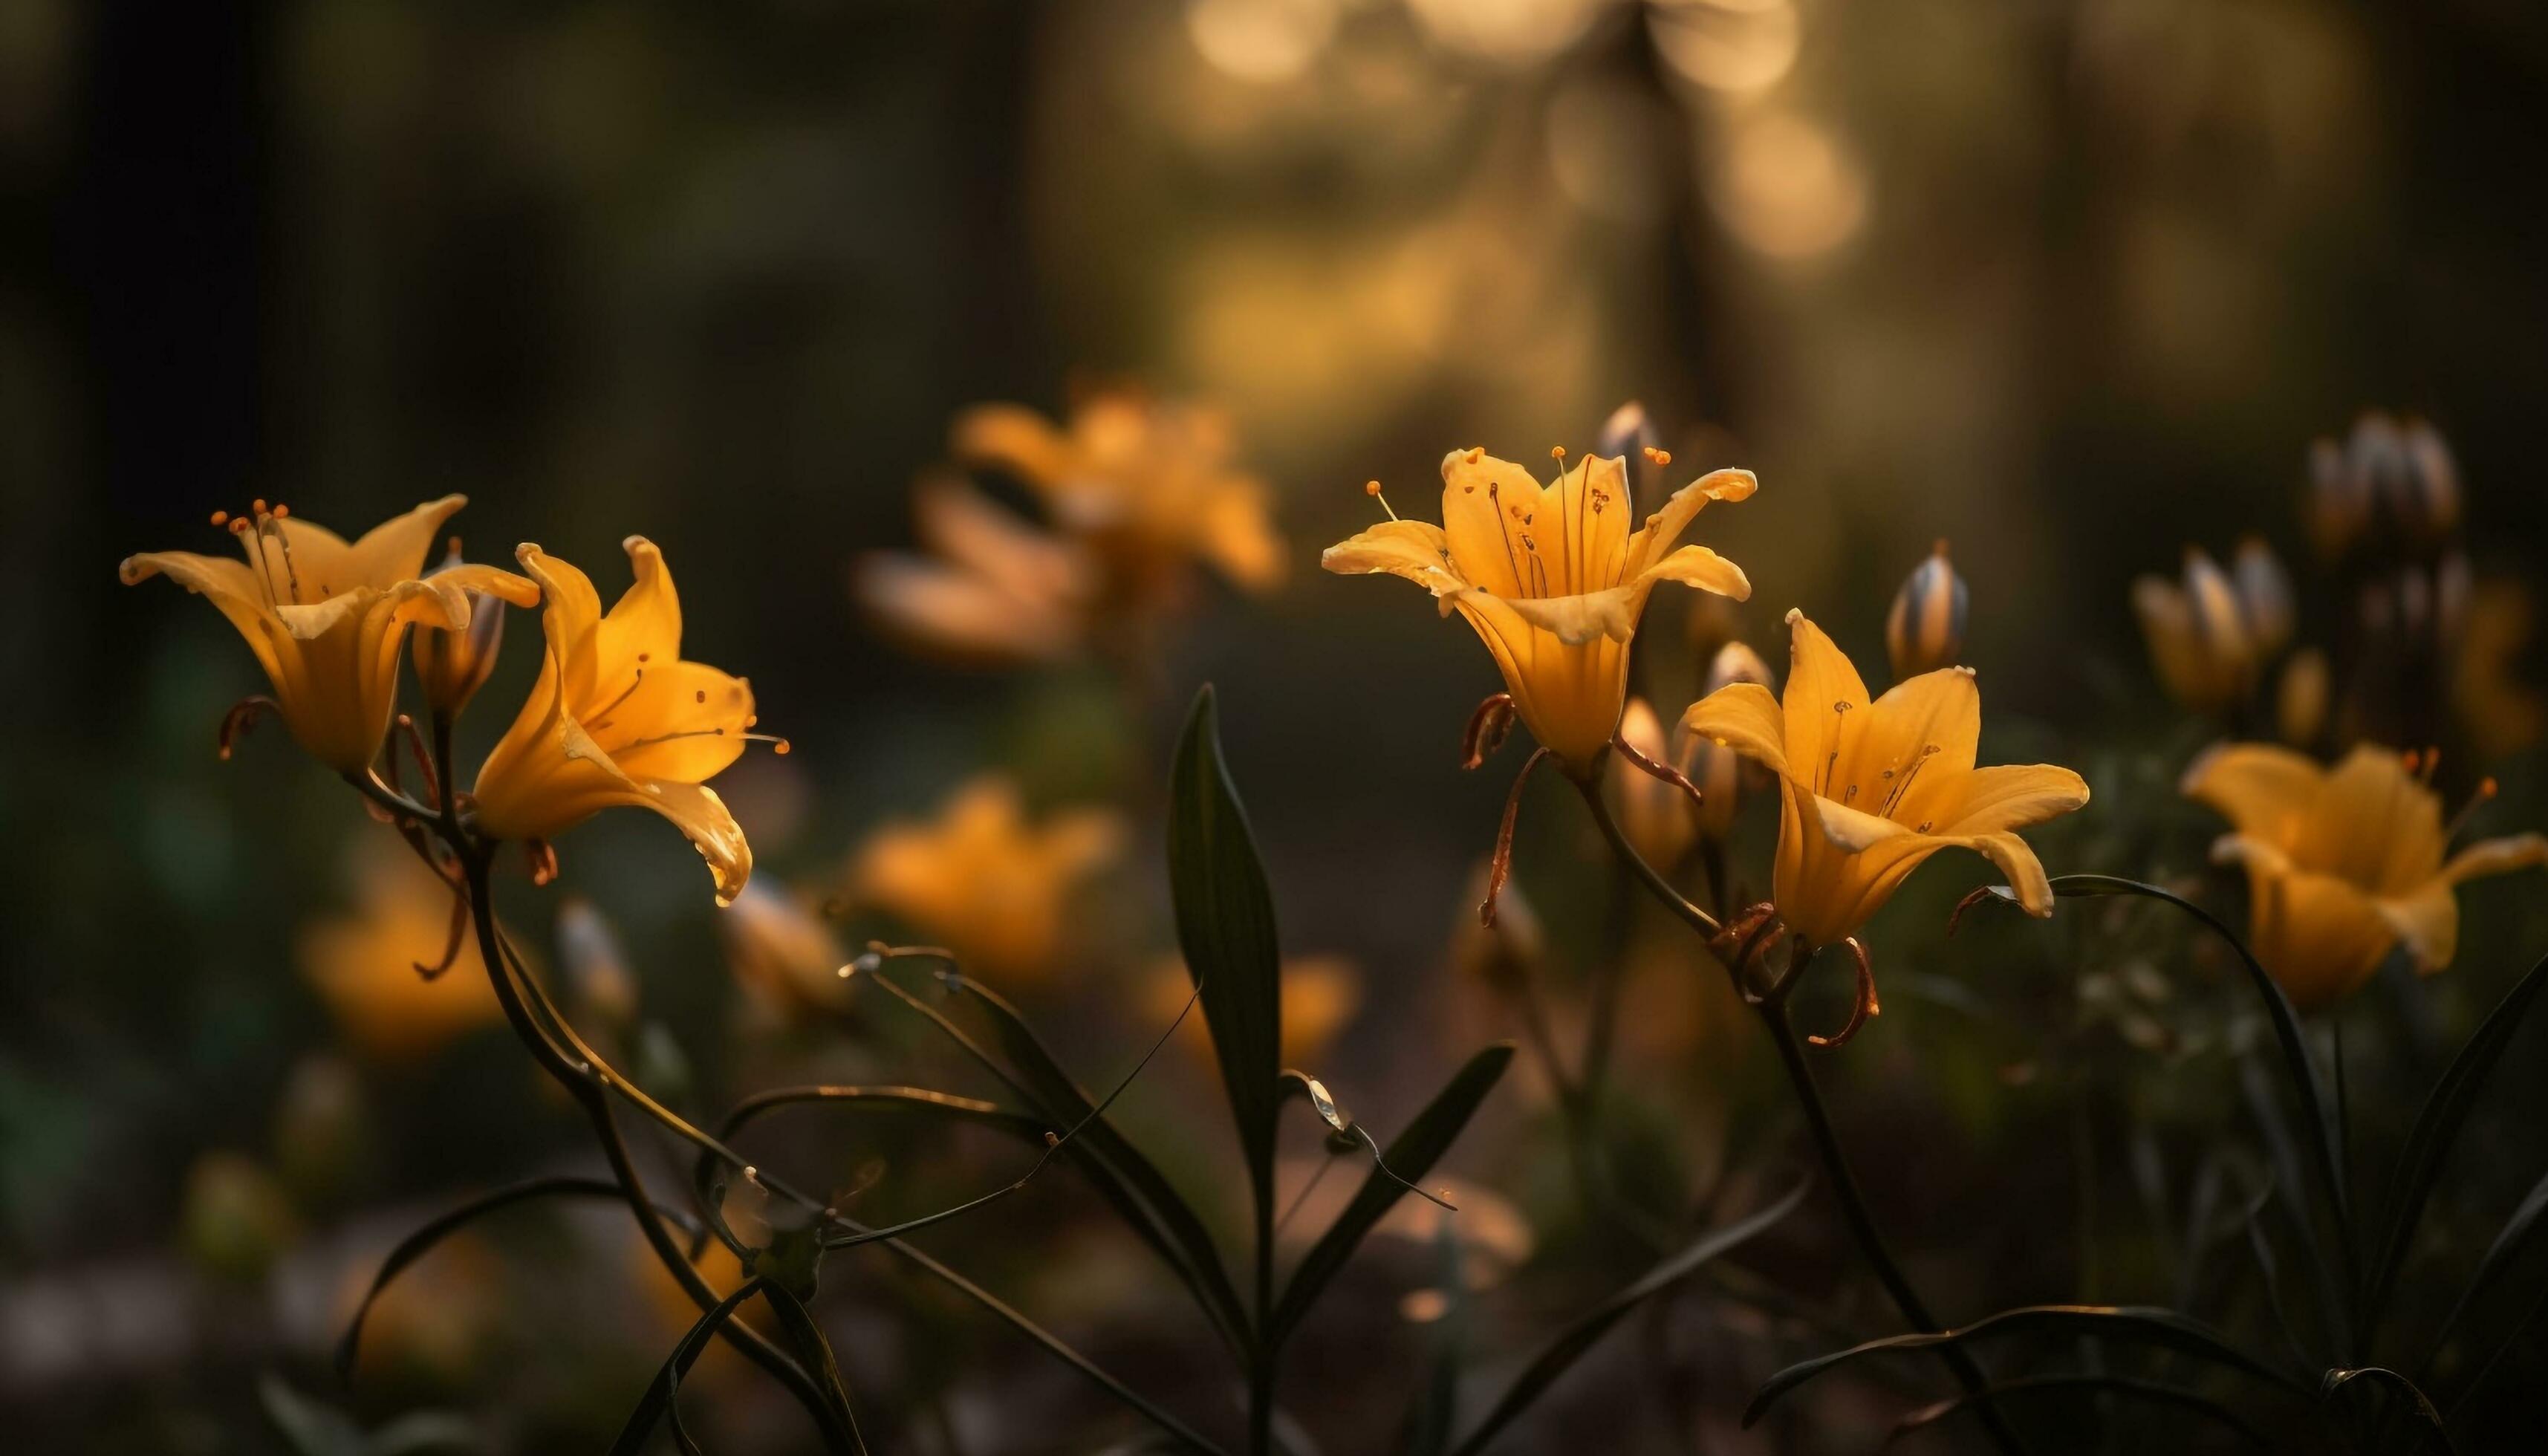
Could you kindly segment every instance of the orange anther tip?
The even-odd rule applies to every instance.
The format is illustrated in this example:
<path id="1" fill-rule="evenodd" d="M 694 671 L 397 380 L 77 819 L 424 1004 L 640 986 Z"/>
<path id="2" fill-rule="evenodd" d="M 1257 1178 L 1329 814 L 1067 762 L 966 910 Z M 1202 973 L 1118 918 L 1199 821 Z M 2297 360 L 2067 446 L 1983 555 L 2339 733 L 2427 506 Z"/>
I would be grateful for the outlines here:
<path id="1" fill-rule="evenodd" d="M 277 519 L 282 519 L 289 516 L 289 506 L 278 501 L 274 506 L 271 513 Z"/>
<path id="2" fill-rule="evenodd" d="M 216 510 L 211 513 L 210 522 L 215 527 L 225 526 L 229 520 L 228 512 L 225 510 Z"/>
<path id="3" fill-rule="evenodd" d="M 1376 497 L 1381 494 L 1382 486 L 1378 480 L 1374 479 L 1366 482 L 1364 489 L 1367 497 Z"/>
<path id="4" fill-rule="evenodd" d="M 260 498 L 252 500 L 251 511 L 255 514 L 263 514 L 268 512 L 268 504 L 266 500 Z"/>
<path id="5" fill-rule="evenodd" d="M 1567 453 L 1566 448 L 1562 445 L 1552 446 L 1551 453 L 1553 459 L 1563 459 Z"/>
<path id="6" fill-rule="evenodd" d="M 791 752 L 792 746 L 789 741 L 782 739 L 774 745 L 774 751 L 776 755 L 785 756 Z"/>

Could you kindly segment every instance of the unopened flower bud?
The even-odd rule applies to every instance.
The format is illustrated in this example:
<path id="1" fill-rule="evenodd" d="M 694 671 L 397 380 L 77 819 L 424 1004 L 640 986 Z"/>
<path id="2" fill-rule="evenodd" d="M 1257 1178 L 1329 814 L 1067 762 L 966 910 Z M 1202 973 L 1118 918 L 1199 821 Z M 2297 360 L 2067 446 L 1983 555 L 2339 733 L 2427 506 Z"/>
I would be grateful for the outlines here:
<path id="1" fill-rule="evenodd" d="M 2412 546 L 2427 550 L 2441 548 L 2459 528 L 2462 510 L 2462 495 L 2455 459 L 2439 432 L 2423 419 L 2410 418 L 2400 430 L 2398 450 L 2401 467 L 2391 485 L 2387 510 Z"/>
<path id="2" fill-rule="evenodd" d="M 1745 790 L 1765 786 L 1768 773 L 1731 749 L 1700 739 L 1684 728 L 1677 730 L 1678 764 L 1701 791 L 1696 823 L 1701 837 L 1720 844 L 1730 835 Z M 1706 676 L 1704 690 L 1711 693 L 1733 683 L 1747 682 L 1769 687 L 1774 682 L 1770 667 L 1755 650 L 1739 640 L 1726 642 L 1715 654 Z"/>
<path id="3" fill-rule="evenodd" d="M 1593 454 L 1600 458 L 1624 457 L 1628 460 L 1632 473 L 1650 464 L 1645 451 L 1660 445 L 1660 438 L 1641 403 L 1632 401 L 1620 406 L 1607 417 L 1597 434 Z"/>
<path id="4" fill-rule="evenodd" d="M 2182 705 L 2198 712 L 2214 712 L 2229 706 L 2245 690 L 2254 658 L 2238 597 L 2230 580 L 2211 558 L 2197 548 L 2188 548 L 2181 585 L 2153 576 L 2140 577 L 2133 586 L 2132 598 L 2157 673 L 2170 695 Z"/>
<path id="5" fill-rule="evenodd" d="M 1893 601 L 1886 620 L 1886 642 L 1895 681 L 1956 665 L 1959 656 L 1968 615 L 1968 588 L 1950 562 L 1947 543 L 1942 538 L 1931 554 L 1906 577 Z"/>
<path id="6" fill-rule="evenodd" d="M 1612 755 L 1608 772 L 1614 783 L 1619 825 L 1636 851 L 1650 864 L 1667 868 L 1677 864 L 1690 847 L 1695 828 L 1688 792 L 1630 764 L 1624 755 Z M 1656 763 L 1669 762 L 1663 724 L 1643 697 L 1634 695 L 1626 702 L 1619 730 L 1621 740 Z"/>
<path id="7" fill-rule="evenodd" d="M 2321 438 L 2312 442 L 2306 517 L 2310 534 L 2321 560 L 2332 564 L 2348 556 L 2361 541 L 2371 513 L 2367 481 L 2353 469 L 2348 450 L 2333 439 Z"/>
<path id="8" fill-rule="evenodd" d="M 492 673 L 501 643 L 505 600 L 491 593 L 468 592 L 470 613 L 467 628 L 458 631 L 418 625 L 412 633 L 411 652 L 415 672 L 429 707 L 439 718 L 456 718 Z M 439 570 L 446 570 L 463 564 L 456 536 Z"/>
<path id="9" fill-rule="evenodd" d="M 2258 660 L 2269 659 L 2288 643 L 2294 631 L 2296 614 L 2290 578 L 2268 544 L 2261 537 L 2250 535 L 2239 541 L 2231 566 L 2232 580 L 2253 653 Z"/>
<path id="10" fill-rule="evenodd" d="M 2282 740 L 2291 747 L 2307 750 L 2317 745 L 2324 724 L 2330 696 L 2330 674 L 2326 656 L 2316 648 L 2306 648 L 2293 654 L 2282 670 L 2275 693 L 2276 725 Z"/>
<path id="11" fill-rule="evenodd" d="M 828 925 L 791 891 L 755 881 L 748 885 L 719 920 L 732 972 L 756 1000 L 784 1019 L 845 1005 L 851 986 L 836 973 L 847 956 Z"/>
<path id="12" fill-rule="evenodd" d="M 1704 690 L 1710 693 L 1734 682 L 1749 682 L 1767 686 L 1773 683 L 1772 672 L 1765 660 L 1747 644 L 1738 640 L 1726 642 L 1714 654 L 1706 677 Z"/>
<path id="13" fill-rule="evenodd" d="M 559 963 L 572 1002 L 584 1018 L 614 1029 L 624 1029 L 635 1020 L 639 1002 L 637 986 L 616 933 L 598 909 L 581 896 L 570 896 L 561 904 L 554 927 Z"/>

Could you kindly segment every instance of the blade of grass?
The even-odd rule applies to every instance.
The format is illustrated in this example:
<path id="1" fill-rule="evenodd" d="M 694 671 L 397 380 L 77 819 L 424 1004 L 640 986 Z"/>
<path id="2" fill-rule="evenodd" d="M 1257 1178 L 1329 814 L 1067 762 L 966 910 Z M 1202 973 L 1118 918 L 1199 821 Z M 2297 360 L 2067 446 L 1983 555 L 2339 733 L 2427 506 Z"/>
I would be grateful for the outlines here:
<path id="1" fill-rule="evenodd" d="M 1771 1377 L 1755 1394 L 1746 1410 L 1743 1423 L 1748 1428 L 1775 1402 L 1810 1380 L 1837 1367 L 1870 1355 L 1921 1350 L 1987 1338 L 2037 1334 L 2062 1338 L 2087 1337 L 2150 1344 L 2184 1353 L 2251 1376 L 2314 1401 L 2317 1390 L 2287 1372 L 2268 1366 L 2237 1349 L 2212 1328 L 2165 1309 L 2148 1307 L 2038 1306 L 2004 1311 L 1961 1328 L 1934 1334 L 1904 1334 L 1874 1340 L 1792 1365 Z"/>
<path id="2" fill-rule="evenodd" d="M 1801 1184 L 1781 1198 L 1738 1223 L 1714 1229 L 1576 1319 L 1543 1345 L 1474 1430 L 1456 1448 L 1453 1456 L 1475 1456 L 1553 1385 L 1612 1327 L 1650 1298 L 1680 1284 L 1714 1259 L 1769 1229 L 1799 1206 L 1811 1184 Z"/>
<path id="3" fill-rule="evenodd" d="M 2375 1323 L 2386 1306 L 2423 1211 L 2453 1143 L 2483 1084 L 2548 980 L 2548 958 L 2544 958 L 2523 976 L 2482 1024 L 2442 1075 L 2418 1115 L 2393 1174 L 2383 1237 L 2366 1278 L 2362 1302 L 2365 1327 Z"/>

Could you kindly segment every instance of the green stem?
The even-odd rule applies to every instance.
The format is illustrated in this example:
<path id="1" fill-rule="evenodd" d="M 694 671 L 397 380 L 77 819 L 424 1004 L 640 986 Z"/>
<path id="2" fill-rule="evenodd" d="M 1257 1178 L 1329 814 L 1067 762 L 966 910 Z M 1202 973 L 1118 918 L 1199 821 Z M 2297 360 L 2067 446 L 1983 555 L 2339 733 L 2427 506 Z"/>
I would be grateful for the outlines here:
<path id="1" fill-rule="evenodd" d="M 589 1065 L 573 1063 L 533 1019 L 510 973 L 492 911 L 490 854 L 484 847 L 457 846 L 465 867 L 479 949 L 500 1006 L 514 1032 L 545 1071 L 571 1095 L 587 1116 L 594 1136 L 650 1248 L 703 1313 L 716 1308 L 721 1300 L 686 1257 L 653 1204 L 616 1124 L 607 1091 L 592 1079 Z M 855 1449 L 818 1385 L 801 1367 L 760 1333 L 734 1320 L 720 1322 L 717 1332 L 779 1381 L 812 1413 L 830 1450 L 845 1452 Z"/>
<path id="2" fill-rule="evenodd" d="M 1902 1316 L 1919 1333 L 1939 1333 L 1942 1328 L 1896 1264 L 1876 1227 L 1835 1132 L 1787 1013 L 1784 994 L 1754 1002 L 1779 1054 L 1821 1155 L 1827 1176 L 1861 1250 Z M 1616 823 L 1594 785 L 1579 785 L 1598 827 L 1620 860 L 1659 901 L 1695 931 L 1714 953 L 1720 922 L 1681 893 L 1634 849 Z M 1957 1345 L 1941 1346 L 1943 1358 L 1968 1395 L 1979 1395 L 1988 1384 L 1978 1365 Z M 1993 1404 L 1978 1401 L 1981 1419 L 2003 1452 L 2023 1456 L 2026 1447 Z M 1800 978 L 1791 972 L 1780 984 L 1790 990 Z M 1737 967 L 1728 965 L 1739 992 L 1743 989 Z"/>

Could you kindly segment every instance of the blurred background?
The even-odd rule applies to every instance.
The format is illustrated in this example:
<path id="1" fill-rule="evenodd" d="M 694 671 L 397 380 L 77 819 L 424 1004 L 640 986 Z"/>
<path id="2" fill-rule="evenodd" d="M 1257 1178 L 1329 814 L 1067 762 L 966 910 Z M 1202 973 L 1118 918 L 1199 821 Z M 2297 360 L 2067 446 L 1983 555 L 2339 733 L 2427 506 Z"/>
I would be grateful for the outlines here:
<path id="1" fill-rule="evenodd" d="M 1463 935 L 1512 764 L 1458 772 L 1459 725 L 1496 679 L 1487 654 L 1409 587 L 1321 574 L 1317 551 L 1378 517 L 1364 481 L 1430 519 L 1444 450 L 1584 451 L 1613 406 L 1642 400 L 1682 478 L 1741 464 L 1763 488 L 1692 534 L 1745 566 L 1757 594 L 1729 612 L 1657 593 L 1636 680 L 1670 722 L 1729 634 L 1784 665 L 1782 613 L 1801 604 L 1880 682 L 1885 605 L 1940 537 L 1968 586 L 1989 760 L 2077 765 L 2099 802 L 2037 838 L 2050 866 L 2180 876 L 2230 912 L 2241 891 L 2202 864 L 2215 822 L 2170 789 L 2209 723 L 2162 692 L 2129 602 L 2134 579 L 2261 534 L 2297 578 L 2303 640 L 2347 638 L 2358 604 L 2311 546 L 2311 445 L 2375 408 L 2423 415 L 2449 440 L 2466 504 L 2448 547 L 2487 603 L 2483 665 L 2433 670 L 2450 703 L 2417 717 L 2454 801 L 2495 773 L 2489 832 L 2543 823 L 2530 591 L 2548 555 L 2534 431 L 2547 386 L 2547 11 L 2506 0 L 2415 4 L 2284 0 L 1110 0 L 435 5 L 370 0 L 199 6 L 0 4 L 0 429 L 7 675 L 34 694 L 6 719 L 6 966 L 0 985 L 0 1410 L 34 1450 L 234 1452 L 430 1417 L 481 1449 L 597 1448 L 688 1319 L 608 1209 L 509 1214 L 410 1270 L 346 1388 L 325 1364 L 339 1320 L 391 1242 L 467 1192 L 592 1155 L 467 971 L 424 986 L 448 903 L 277 726 L 216 762 L 221 713 L 262 683 L 229 627 L 171 588 L 115 584 L 130 551 L 227 548 L 206 514 L 267 497 L 348 533 L 450 491 L 473 559 L 536 540 L 620 591 L 627 533 L 663 546 L 687 608 L 686 655 L 752 677 L 764 726 L 794 740 L 718 780 L 757 850 L 759 896 L 720 914 L 694 857 L 650 815 L 602 819 L 565 840 L 558 885 L 508 884 L 501 909 L 638 1077 L 698 1117 L 780 1082 L 881 1080 L 982 1090 L 921 1028 L 829 975 L 868 936 L 946 940 L 1033 1014 L 1084 1082 L 1120 1076 L 1181 1003 L 1156 824 L 1167 757 L 1188 699 L 1210 681 L 1282 910 L 1296 1053 L 1378 1130 L 1398 1127 L 1473 1047 L 1517 1026 Z M 2145 913 L 1940 930 L 1985 866 L 1946 857 L 1872 926 L 1887 1014 L 1825 1076 L 1895 1240 L 1950 1320 L 2032 1299 L 2172 1300 L 2172 1237 L 2205 1150 L 2240 1124 L 2236 988 L 2215 956 Z M 1525 798 L 1516 884 L 1543 924 L 1548 1021 L 1570 1046 L 1594 966 L 1625 967 L 1617 1162 L 1656 1217 L 1691 1227 L 1759 1205 L 1806 1165 L 1764 1046 L 1693 947 L 1616 896 L 1580 804 L 1552 782 Z M 1742 1268 L 1625 1328 L 1549 1400 L 1546 1427 L 1615 1451 L 1865 1449 L 1937 1376 L 1905 1367 L 1742 1434 L 1750 1385 L 1788 1359 L 1892 1326 L 1817 1201 Z M 877 1260 L 827 1269 L 826 1315 L 880 1450 L 1099 1450 L 1137 1428 L 1029 1345 Z M 1201 1424 L 1223 1430 L 1236 1391 L 1170 1280 L 1064 1172 L 924 1242 Z M 1465 1351 L 1482 1401 L 1532 1340 L 1641 1266 L 1575 1199 L 1543 1069 L 1525 1059 L 1446 1165 L 1483 1210 Z M 1410 1213 L 1304 1334 L 1285 1377 L 1305 1450 L 1385 1450 L 1441 1322 L 1431 1226 Z M 2464 1028 L 2548 945 L 2548 908 L 2529 879 L 2472 886 L 2458 965 L 2364 997 L 2354 1092 L 2366 1147 L 2398 1134 Z M 1013 1148 L 814 1113 L 766 1130 L 771 1158 L 888 1217 L 917 1215 L 1011 1177 Z M 1145 1070 L 1121 1119 L 1202 1203 L 1243 1205 L 1199 1038 Z M 2538 1039 L 2493 1089 L 2509 1115 L 2472 1130 L 2469 1230 L 2433 1258 L 2460 1274 L 2541 1161 Z M 797 1450 L 802 1417 L 749 1368 L 715 1355 L 685 1397 L 715 1449 Z M 1123 500 L 1075 500 L 1034 452 L 1065 448 L 1005 402 L 1140 477 Z M 537 623 L 525 613 L 462 743 L 492 743 L 536 666 Z M 1110 529 L 1177 491 L 1219 501 L 1201 524 Z M 1752 814 L 1735 863 L 1763 888 L 1771 822 Z M 2548 1374 L 2527 1340 L 2498 1393 Z"/>

